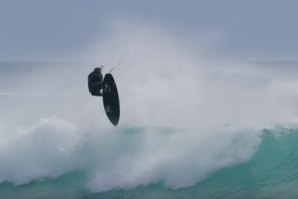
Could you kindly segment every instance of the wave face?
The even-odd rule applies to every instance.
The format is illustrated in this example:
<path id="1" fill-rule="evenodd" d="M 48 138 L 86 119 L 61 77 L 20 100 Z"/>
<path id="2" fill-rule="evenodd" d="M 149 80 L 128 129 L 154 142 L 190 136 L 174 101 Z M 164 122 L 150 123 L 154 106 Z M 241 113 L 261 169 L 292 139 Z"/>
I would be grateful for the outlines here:
<path id="1" fill-rule="evenodd" d="M 198 130 L 183 129 L 153 128 L 124 129 L 105 133 L 100 136 L 92 134 L 84 134 L 83 138 L 69 140 L 69 148 L 59 149 L 59 143 L 47 133 L 40 135 L 40 139 L 46 138 L 51 145 L 35 146 L 31 142 L 30 147 L 25 138 L 18 138 L 18 152 L 10 144 L 10 150 L 19 154 L 22 150 L 23 155 L 14 156 L 13 152 L 8 155 L 0 153 L 1 166 L 0 175 L 2 184 L 0 186 L 0 198 L 297 198 L 298 172 L 298 129 L 294 128 L 279 127 L 253 132 L 247 129 L 226 127 L 209 131 L 210 137 L 204 139 L 199 137 Z M 44 130 L 57 121 L 44 121 L 40 126 L 36 125 L 31 136 L 40 128 Z M 77 131 L 71 127 L 66 128 L 62 122 L 58 130 L 66 131 Z M 34 159 L 25 155 L 29 151 L 34 154 Z M 3 144 L 1 152 L 6 151 Z M 71 139 L 66 135 L 64 139 Z"/>

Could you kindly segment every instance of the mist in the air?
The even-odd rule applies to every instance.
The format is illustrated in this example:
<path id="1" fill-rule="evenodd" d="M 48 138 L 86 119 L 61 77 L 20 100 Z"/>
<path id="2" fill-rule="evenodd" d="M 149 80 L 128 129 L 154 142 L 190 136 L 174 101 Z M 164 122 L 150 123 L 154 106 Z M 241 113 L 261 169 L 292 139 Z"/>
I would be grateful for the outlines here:
<path id="1" fill-rule="evenodd" d="M 181 38 L 161 28 L 134 24 L 119 25 L 107 38 L 94 44 L 82 57 L 96 61 L 101 64 L 106 65 L 105 72 L 116 66 L 113 72 L 118 85 L 121 102 L 121 124 L 152 126 L 214 126 L 227 124 L 254 125 L 266 125 L 295 119 L 297 115 L 295 109 L 297 96 L 295 75 L 291 72 L 295 66 L 290 67 L 288 63 L 278 63 L 287 70 L 259 62 L 232 61 L 217 55 L 217 48 L 225 37 L 210 33 L 210 45 L 205 41 L 198 44 L 190 38 Z"/>
<path id="2" fill-rule="evenodd" d="M 201 45 L 194 42 L 190 39 L 180 37 L 159 27 L 131 24 L 121 24 L 114 27 L 112 32 L 78 54 L 74 55 L 76 62 L 54 63 L 41 63 L 40 66 L 30 67 L 30 63 L 19 72 L 15 71 L 11 77 L 10 73 L 2 78 L 3 82 L 10 81 L 1 88 L 2 95 L 16 96 L 11 100 L 6 100 L 2 107 L 7 108 L 17 117 L 25 115 L 22 120 L 38 120 L 40 116 L 46 117 L 50 115 L 73 120 L 79 118 L 78 124 L 97 120 L 101 124 L 107 123 L 100 98 L 90 97 L 87 86 L 87 75 L 97 66 L 104 65 L 104 74 L 113 69 L 112 73 L 116 81 L 119 91 L 121 110 L 120 126 L 175 126 L 182 127 L 215 126 L 228 124 L 251 125 L 265 125 L 277 122 L 293 120 L 298 115 L 295 109 L 297 96 L 295 75 L 291 72 L 293 67 L 289 67 L 281 73 L 282 68 L 265 66 L 260 63 L 248 62 L 234 62 L 216 55 L 216 48 L 215 41 L 219 40 L 220 36 L 210 36 L 210 47 L 205 40 Z M 81 118 L 83 112 L 85 118 Z"/>

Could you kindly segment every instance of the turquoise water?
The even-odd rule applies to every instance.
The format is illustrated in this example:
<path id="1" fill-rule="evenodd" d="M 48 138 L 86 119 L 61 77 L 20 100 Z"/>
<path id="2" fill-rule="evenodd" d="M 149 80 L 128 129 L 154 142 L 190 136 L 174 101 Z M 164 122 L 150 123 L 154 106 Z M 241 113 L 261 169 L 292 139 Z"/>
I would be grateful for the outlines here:
<path id="1" fill-rule="evenodd" d="M 244 162 L 223 167 L 207 175 L 206 177 L 191 185 L 180 188 L 174 188 L 169 186 L 162 180 L 158 182 L 150 183 L 123 189 L 119 188 L 114 188 L 103 191 L 89 190 L 88 185 L 91 175 L 86 171 L 78 171 L 67 173 L 55 178 L 46 178 L 35 180 L 29 183 L 21 185 L 5 182 L 0 185 L 0 198 L 22 198 L 26 199 L 45 198 L 62 198 L 66 199 L 87 198 L 103 198 L 107 199 L 112 198 L 125 198 L 129 199 L 136 198 L 161 198 L 220 198 L 224 199 L 235 198 L 298 198 L 298 193 L 297 189 L 298 185 L 298 130 L 294 128 L 279 128 L 278 130 L 272 129 L 265 129 L 259 134 L 260 140 L 254 152 L 250 158 Z M 131 143 L 139 136 L 136 132 L 128 134 L 125 138 L 127 143 L 131 139 Z"/>

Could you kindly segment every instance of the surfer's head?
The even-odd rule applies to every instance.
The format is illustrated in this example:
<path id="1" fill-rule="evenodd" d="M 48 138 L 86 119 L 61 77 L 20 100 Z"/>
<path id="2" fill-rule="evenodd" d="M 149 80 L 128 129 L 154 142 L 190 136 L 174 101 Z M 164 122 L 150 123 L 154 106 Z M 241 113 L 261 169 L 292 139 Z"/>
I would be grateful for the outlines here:
<path id="1" fill-rule="evenodd" d="M 101 67 L 96 67 L 94 70 L 94 72 L 98 72 L 101 73 L 102 71 L 103 66 L 99 66 Z"/>

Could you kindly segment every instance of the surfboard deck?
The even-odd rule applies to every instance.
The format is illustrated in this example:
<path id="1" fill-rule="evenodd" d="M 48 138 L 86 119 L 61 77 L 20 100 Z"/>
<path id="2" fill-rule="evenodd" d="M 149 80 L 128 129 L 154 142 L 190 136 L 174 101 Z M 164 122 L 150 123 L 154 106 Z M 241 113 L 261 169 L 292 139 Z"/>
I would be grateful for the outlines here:
<path id="1" fill-rule="evenodd" d="M 118 123 L 120 118 L 120 105 L 117 87 L 113 77 L 112 74 L 108 73 L 106 73 L 104 78 L 103 85 L 103 102 L 105 111 L 107 116 L 113 125 L 117 126 Z"/>

